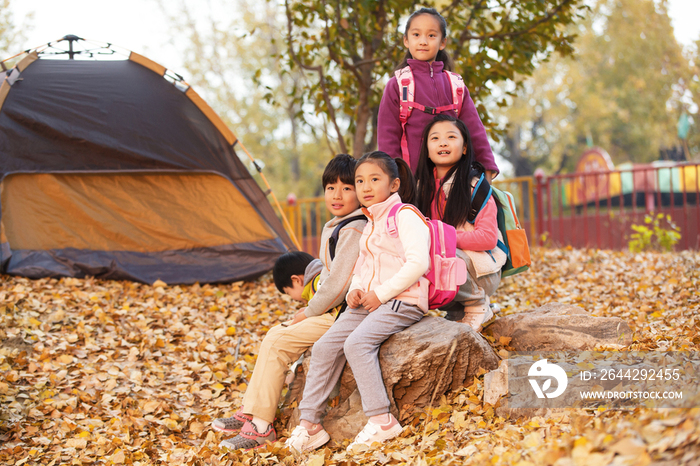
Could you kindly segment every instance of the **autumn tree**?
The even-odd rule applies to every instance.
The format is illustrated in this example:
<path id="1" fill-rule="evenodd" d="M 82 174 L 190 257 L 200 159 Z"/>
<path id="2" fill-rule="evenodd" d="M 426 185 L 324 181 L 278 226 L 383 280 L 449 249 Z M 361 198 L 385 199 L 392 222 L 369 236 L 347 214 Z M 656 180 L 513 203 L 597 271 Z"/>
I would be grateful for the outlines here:
<path id="1" fill-rule="evenodd" d="M 206 6 L 184 1 L 176 5 L 160 3 L 174 29 L 179 32 L 178 39 L 184 55 L 184 73 L 189 81 L 206 99 L 243 142 L 249 151 L 258 161 L 276 192 L 283 196 L 292 191 L 299 196 L 314 196 L 319 194 L 321 173 L 328 159 L 334 154 L 328 147 L 322 127 L 316 128 L 311 125 L 299 125 L 303 111 L 301 99 L 295 97 L 297 89 L 304 86 L 302 74 L 284 69 L 279 59 L 284 43 L 284 23 L 281 9 L 272 2 L 253 3 L 242 0 L 208 2 Z M 246 164 L 248 160 L 240 150 Z"/>
<path id="2" fill-rule="evenodd" d="M 646 162 L 658 159 L 660 149 L 677 145 L 675 126 L 682 110 L 680 97 L 688 83 L 688 62 L 674 36 L 665 1 L 641 0 L 600 0 L 592 9 L 592 13 L 577 28 L 580 33 L 575 56 L 555 57 L 540 66 L 518 93 L 518 97 L 503 112 L 511 127 L 505 140 L 504 154 L 514 165 L 516 175 L 531 175 L 535 167 L 542 166 L 553 172 L 573 169 L 580 154 L 590 145 L 601 146 L 609 152 L 616 163 L 625 161 Z"/>
<path id="3" fill-rule="evenodd" d="M 24 33 L 24 29 L 30 27 L 27 25 L 18 25 L 12 11 L 11 4 L 11 0 L 0 0 L 0 59 L 4 59 L 20 51 L 14 48 L 21 47 L 25 39 Z M 6 65 L 13 65 L 10 63 Z"/>
<path id="4" fill-rule="evenodd" d="M 352 153 L 357 156 L 376 145 L 376 115 L 386 80 L 405 53 L 401 39 L 403 22 L 420 5 L 412 0 L 351 1 L 347 0 L 285 0 L 287 31 L 285 56 L 291 69 L 303 69 L 313 82 L 311 86 L 297 89 L 303 101 L 312 103 L 318 113 L 324 115 L 333 129 L 341 152 L 347 152 L 347 142 L 351 141 Z M 435 6 L 448 20 L 449 34 L 448 49 L 455 61 L 457 73 L 462 74 L 474 98 L 483 121 L 489 127 L 496 126 L 482 101 L 490 94 L 492 84 L 508 80 L 518 82 L 533 72 L 537 56 L 541 59 L 555 52 L 566 55 L 571 53 L 574 35 L 565 33 L 563 28 L 577 19 L 582 10 L 583 0 L 482 0 L 456 1 L 424 2 L 420 6 Z"/>

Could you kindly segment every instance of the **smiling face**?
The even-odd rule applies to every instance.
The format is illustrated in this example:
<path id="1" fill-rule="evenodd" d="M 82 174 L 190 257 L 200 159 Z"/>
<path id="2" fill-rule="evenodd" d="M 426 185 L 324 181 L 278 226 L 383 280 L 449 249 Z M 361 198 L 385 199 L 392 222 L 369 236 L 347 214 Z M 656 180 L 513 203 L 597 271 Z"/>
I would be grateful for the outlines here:
<path id="1" fill-rule="evenodd" d="M 463 137 L 457 126 L 452 121 L 441 121 L 434 124 L 429 131 L 427 142 L 428 152 L 430 160 L 436 165 L 438 178 L 443 178 L 446 173 L 456 164 L 467 151 Z"/>
<path id="2" fill-rule="evenodd" d="M 429 14 L 421 14 L 412 19 L 407 32 L 404 38 L 404 44 L 408 49 L 414 59 L 429 62 L 433 62 L 437 55 L 438 51 L 444 49 L 446 44 L 446 38 L 442 36 L 439 22 L 436 18 Z"/>
<path id="3" fill-rule="evenodd" d="M 392 194 L 398 191 L 400 184 L 400 180 L 396 178 L 392 180 L 388 174 L 384 172 L 380 166 L 373 162 L 365 162 L 358 166 L 355 173 L 355 184 L 357 196 L 360 202 L 363 206 L 368 207 L 382 202 L 389 198 Z"/>
<path id="4" fill-rule="evenodd" d="M 344 217 L 359 208 L 359 202 L 355 192 L 355 186 L 344 183 L 339 179 L 334 183 L 330 183 L 325 186 L 324 196 L 327 209 L 334 215 L 338 217 Z"/>

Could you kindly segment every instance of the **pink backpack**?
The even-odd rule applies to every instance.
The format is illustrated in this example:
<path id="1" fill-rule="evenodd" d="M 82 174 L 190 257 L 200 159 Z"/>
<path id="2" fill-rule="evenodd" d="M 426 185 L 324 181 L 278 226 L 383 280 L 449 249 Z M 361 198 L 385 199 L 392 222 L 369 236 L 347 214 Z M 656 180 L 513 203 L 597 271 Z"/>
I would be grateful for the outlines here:
<path id="1" fill-rule="evenodd" d="M 410 165 L 410 160 L 406 136 L 405 127 L 406 123 L 414 108 L 433 115 L 452 110 L 453 109 L 458 117 L 464 100 L 464 91 L 466 86 L 462 78 L 459 74 L 448 71 L 444 71 L 447 75 L 449 79 L 451 87 L 453 104 L 435 108 L 431 107 L 427 107 L 419 103 L 415 102 L 415 81 L 410 66 L 406 66 L 400 70 L 395 71 L 395 75 L 399 88 L 400 110 L 399 116 L 402 127 L 402 135 L 401 142 L 402 158 Z"/>
<path id="2" fill-rule="evenodd" d="M 390 210 L 387 219 L 387 231 L 392 238 L 398 239 L 398 232 L 396 222 L 396 216 L 400 209 L 407 207 L 415 211 L 426 223 L 430 231 L 431 244 L 430 249 L 430 267 L 424 275 L 429 281 L 429 309 L 437 309 L 451 302 L 456 295 L 460 285 L 466 282 L 467 276 L 467 271 L 465 262 L 456 257 L 456 231 L 454 227 L 439 220 L 426 219 L 416 207 L 410 204 L 395 204 Z"/>

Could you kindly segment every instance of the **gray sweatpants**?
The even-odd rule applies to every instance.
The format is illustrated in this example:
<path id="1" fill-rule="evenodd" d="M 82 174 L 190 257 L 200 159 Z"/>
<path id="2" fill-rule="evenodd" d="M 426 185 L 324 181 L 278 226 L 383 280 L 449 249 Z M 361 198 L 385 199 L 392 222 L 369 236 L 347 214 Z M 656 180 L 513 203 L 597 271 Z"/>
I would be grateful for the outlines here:
<path id="1" fill-rule="evenodd" d="M 319 423 L 328 397 L 341 375 L 346 359 L 352 369 L 360 394 L 365 415 L 369 417 L 389 412 L 390 404 L 383 381 L 378 355 L 380 345 L 392 335 L 421 320 L 424 314 L 418 307 L 395 300 L 390 300 L 369 314 L 364 308 L 356 309 L 347 309 L 323 336 L 313 346 L 309 372 L 307 376 L 302 400 L 299 406 L 301 419 L 313 423 Z"/>

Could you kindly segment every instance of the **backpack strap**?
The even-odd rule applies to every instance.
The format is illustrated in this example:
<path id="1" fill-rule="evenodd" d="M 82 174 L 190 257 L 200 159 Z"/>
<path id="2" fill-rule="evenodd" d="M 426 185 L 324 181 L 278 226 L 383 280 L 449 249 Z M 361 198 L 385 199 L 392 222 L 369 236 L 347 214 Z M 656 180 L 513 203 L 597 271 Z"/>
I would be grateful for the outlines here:
<path id="1" fill-rule="evenodd" d="M 405 207 L 413 211 L 427 224 L 425 217 L 418 209 L 418 208 L 411 204 L 399 203 L 392 206 L 387 217 L 387 231 L 391 237 L 398 238 L 398 229 L 397 224 L 396 217 L 399 211 Z"/>
<path id="2" fill-rule="evenodd" d="M 339 222 L 333 231 L 329 239 L 328 244 L 329 254 L 332 262 L 334 260 L 335 256 L 336 247 L 340 231 L 343 227 L 352 222 L 359 220 L 364 220 L 366 219 L 365 215 L 358 215 L 353 217 L 347 218 Z"/>
<path id="3" fill-rule="evenodd" d="M 489 183 L 485 178 L 483 166 L 480 164 L 475 162 L 472 166 L 469 177 L 470 182 L 475 177 L 479 177 L 476 186 L 472 189 L 472 193 L 470 201 L 470 207 L 467 217 L 467 221 L 472 224 L 474 224 L 476 218 L 480 211 L 485 207 L 493 192 Z"/>
<path id="4" fill-rule="evenodd" d="M 455 111 L 458 117 L 461 111 L 463 105 L 464 97 L 466 86 L 461 75 L 450 71 L 446 71 L 451 86 L 453 105 Z"/>
<path id="5" fill-rule="evenodd" d="M 395 72 L 395 75 L 399 89 L 400 109 L 399 118 L 402 127 L 401 150 L 403 160 L 408 163 L 410 168 L 410 157 L 408 149 L 405 126 L 407 121 L 411 114 L 413 107 L 414 100 L 415 82 L 413 78 L 413 74 L 409 65 Z"/>
<path id="6" fill-rule="evenodd" d="M 497 210 L 497 221 L 499 229 L 505 241 L 507 241 L 507 230 L 505 222 L 505 214 L 503 209 L 497 204 L 499 207 Z M 500 238 L 497 242 L 497 247 L 503 251 L 506 255 L 508 259 L 503 267 L 505 268 L 508 263 L 510 259 L 509 248 Z"/>
<path id="7" fill-rule="evenodd" d="M 480 176 L 476 186 L 472 189 L 472 195 L 467 220 L 469 223 L 474 224 L 476 218 L 479 213 L 486 205 L 493 194 L 493 189 L 485 178 L 481 164 L 474 162 L 478 167 L 473 166 L 470 175 L 470 180 L 475 176 Z M 502 236 L 506 237 L 504 214 L 497 201 L 497 223 Z M 501 239 L 497 239 L 497 247 L 503 251 L 508 257 L 509 253 L 509 248 Z M 479 175 L 479 170 L 481 170 L 481 174 Z M 489 250 L 490 255 L 493 257 Z"/>
<path id="8" fill-rule="evenodd" d="M 318 283 L 321 273 L 322 272 L 318 272 L 311 280 L 310 282 L 312 294 L 315 295 L 317 291 L 318 287 Z"/>

